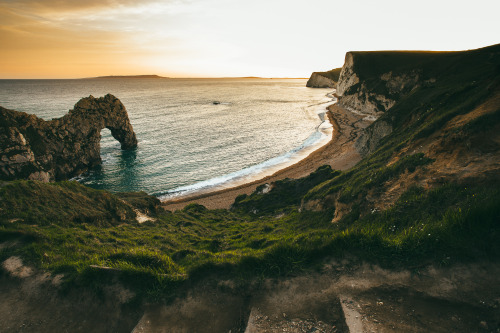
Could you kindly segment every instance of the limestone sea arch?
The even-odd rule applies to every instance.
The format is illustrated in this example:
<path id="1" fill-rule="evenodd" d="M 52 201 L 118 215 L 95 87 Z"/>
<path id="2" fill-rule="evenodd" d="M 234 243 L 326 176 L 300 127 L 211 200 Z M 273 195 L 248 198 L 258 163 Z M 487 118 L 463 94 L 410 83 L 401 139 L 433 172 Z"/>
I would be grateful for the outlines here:
<path id="1" fill-rule="evenodd" d="M 137 145 L 137 139 L 130 121 L 125 107 L 120 100 L 111 94 L 98 98 L 91 96 L 82 99 L 75 104 L 74 108 L 62 117 L 48 121 L 42 119 L 32 114 L 6 109 L 0 106 L 0 179 L 4 180 L 25 179 L 47 181 L 63 180 L 76 176 L 101 163 L 100 151 L 101 129 L 108 128 L 111 132 L 112 136 L 121 143 L 121 149 L 135 149 Z"/>

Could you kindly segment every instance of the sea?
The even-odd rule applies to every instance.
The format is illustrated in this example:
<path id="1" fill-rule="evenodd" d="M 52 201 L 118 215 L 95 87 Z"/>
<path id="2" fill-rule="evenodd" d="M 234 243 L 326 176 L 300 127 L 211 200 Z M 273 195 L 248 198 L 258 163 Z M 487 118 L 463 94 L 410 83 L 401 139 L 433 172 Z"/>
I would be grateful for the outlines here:
<path id="1" fill-rule="evenodd" d="M 130 151 L 120 150 L 120 144 L 112 137 L 108 128 L 101 131 L 101 151 L 102 165 L 74 179 L 90 187 L 112 191 L 144 191 L 165 200 L 231 187 L 267 176 L 298 161 L 329 141 L 331 134 L 331 126 L 325 116 L 326 107 L 334 102 L 331 89 L 306 88 L 306 79 L 259 79 L 255 78 L 209 79 L 159 79 L 101 78 L 95 79 L 52 80 L 0 80 L 0 105 L 6 108 L 34 114 L 46 120 L 62 117 L 83 97 L 93 96 L 98 97 L 110 93 L 120 99 L 125 106 L 138 140 L 138 148 Z"/>

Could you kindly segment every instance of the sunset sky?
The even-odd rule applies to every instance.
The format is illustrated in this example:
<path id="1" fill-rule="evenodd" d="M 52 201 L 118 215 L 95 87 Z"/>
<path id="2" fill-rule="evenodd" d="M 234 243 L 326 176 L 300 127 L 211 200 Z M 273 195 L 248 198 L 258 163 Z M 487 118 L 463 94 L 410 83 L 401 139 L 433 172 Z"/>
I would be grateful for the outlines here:
<path id="1" fill-rule="evenodd" d="M 500 25 L 498 19 L 500 0 L 455 1 L 425 0 L 421 1 L 325 0 L 87 0 L 0 0 L 0 78 L 72 78 L 111 75 L 155 74 L 174 77 L 213 77 L 236 76 L 291 77 L 308 77 L 312 71 L 327 70 L 342 66 L 345 52 L 352 50 L 382 50 L 405 49 L 440 50 L 463 50 L 500 43 Z"/>

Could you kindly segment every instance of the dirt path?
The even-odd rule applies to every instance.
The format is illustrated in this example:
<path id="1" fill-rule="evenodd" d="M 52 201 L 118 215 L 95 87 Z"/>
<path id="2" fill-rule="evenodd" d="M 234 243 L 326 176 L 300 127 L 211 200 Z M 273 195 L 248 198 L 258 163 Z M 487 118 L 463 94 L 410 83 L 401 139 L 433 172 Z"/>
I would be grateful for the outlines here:
<path id="1" fill-rule="evenodd" d="M 333 126 L 333 131 L 332 138 L 329 143 L 317 150 L 311 153 L 308 157 L 289 167 L 279 171 L 271 176 L 246 184 L 232 188 L 196 196 L 191 196 L 179 199 L 164 202 L 163 205 L 167 210 L 176 210 L 181 209 L 187 205 L 193 203 L 198 203 L 210 209 L 214 209 L 223 208 L 228 209 L 238 195 L 252 193 L 260 185 L 287 178 L 300 178 L 308 175 L 322 165 L 330 165 L 333 169 L 344 170 L 350 168 L 360 161 L 361 157 L 354 148 L 354 144 L 361 131 L 371 123 L 371 121 L 363 120 L 363 116 L 352 113 L 335 104 L 330 106 L 327 114 L 329 119 Z"/>
<path id="2" fill-rule="evenodd" d="M 186 298 L 179 299 L 167 306 L 151 306 L 145 313 L 133 331 L 135 333 L 164 332 L 242 332 L 248 333 L 307 332 L 426 332 L 498 332 L 500 316 L 498 309 L 500 299 L 498 277 L 500 273 L 500 265 L 485 263 L 436 268 L 429 267 L 418 272 L 403 270 L 389 270 L 363 263 L 344 260 L 327 264 L 322 272 L 283 280 L 268 280 L 262 281 L 244 291 L 231 281 L 216 281 L 199 286 L 191 291 Z"/>
<path id="3" fill-rule="evenodd" d="M 141 333 L 172 332 L 235 333 L 318 332 L 498 332 L 500 328 L 500 263 L 485 262 L 452 265 L 445 267 L 431 266 L 417 270 L 397 269 L 386 269 L 351 258 L 327 261 L 322 270 L 284 279 L 260 279 L 244 285 L 239 281 L 221 280 L 214 276 L 190 286 L 184 295 L 168 304 L 140 304 L 132 302 L 134 294 L 118 283 L 104 288 L 97 294 L 88 290 L 68 289 L 61 293 L 61 276 L 54 276 L 24 265 L 19 257 L 11 257 L 0 264 L 0 332 L 126 332 Z"/>
<path id="4" fill-rule="evenodd" d="M 70 289 L 62 292 L 62 284 L 63 275 L 52 275 L 24 265 L 20 257 L 11 257 L 0 263 L 0 333 L 29 332 L 37 333 L 48 332 L 130 332 L 137 323 L 143 312 L 135 306 L 128 304 L 134 294 L 118 284 L 104 288 L 99 295 L 88 290 Z M 15 246 L 15 244 L 7 244 L 7 246 Z"/>

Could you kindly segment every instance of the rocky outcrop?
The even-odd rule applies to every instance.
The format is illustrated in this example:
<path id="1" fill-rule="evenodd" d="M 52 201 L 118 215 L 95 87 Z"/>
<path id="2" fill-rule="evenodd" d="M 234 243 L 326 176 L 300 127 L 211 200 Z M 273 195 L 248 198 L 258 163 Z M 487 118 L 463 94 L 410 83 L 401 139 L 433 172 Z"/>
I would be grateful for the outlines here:
<path id="1" fill-rule="evenodd" d="M 432 85 L 437 81 L 429 75 L 430 71 L 425 72 L 429 65 L 439 54 L 428 52 L 385 51 L 381 52 L 347 52 L 345 62 L 339 77 L 336 92 L 340 106 L 350 111 L 361 114 L 372 120 L 376 120 L 390 109 L 400 100 L 414 91 L 421 87 Z M 356 148 L 361 155 L 365 156 L 374 151 L 381 139 L 393 132 L 393 126 L 388 116 L 384 120 L 376 121 L 361 135 L 356 144 Z"/>
<path id="2" fill-rule="evenodd" d="M 406 94 L 417 87 L 421 84 L 421 70 L 413 67 L 407 70 L 403 69 L 394 71 L 381 72 L 373 69 L 377 66 L 377 52 L 348 52 L 345 58 L 345 62 L 340 75 L 336 93 L 339 98 L 339 103 L 342 107 L 359 112 L 377 117 L 392 107 L 401 96 Z M 373 64 L 366 64 L 374 59 Z M 372 57 L 366 55 L 371 53 Z M 361 63 L 359 66 L 357 60 Z"/>
<path id="3" fill-rule="evenodd" d="M 500 97 L 499 72 L 500 44 L 477 50 L 457 52 L 355 52 L 348 54 L 337 88 L 341 105 L 350 104 L 352 113 L 360 114 L 349 101 L 357 101 L 363 108 L 370 104 L 358 97 L 362 95 L 374 95 L 392 100 L 393 105 L 384 110 L 375 108 L 381 115 L 356 138 L 355 148 L 361 156 L 371 155 L 350 171 L 344 183 L 343 179 L 310 190 L 301 203 L 301 210 L 322 211 L 335 207 L 333 222 L 351 221 L 353 211 L 360 216 L 382 211 L 394 206 L 404 193 L 413 188 L 433 189 L 448 184 L 495 184 L 499 182 L 500 120 Z M 365 187 L 364 191 L 356 190 Z"/>
<path id="4" fill-rule="evenodd" d="M 0 179 L 6 180 L 21 179 L 39 180 L 44 182 L 67 179 L 78 175 L 92 167 L 101 164 L 100 149 L 101 129 L 106 128 L 110 129 L 113 137 L 119 141 L 122 149 L 132 149 L 137 147 L 137 140 L 124 105 L 113 95 L 109 94 L 101 98 L 87 97 L 76 103 L 73 110 L 61 118 L 46 121 L 28 113 L 10 110 L 0 107 Z"/>
<path id="5" fill-rule="evenodd" d="M 365 129 L 355 143 L 355 147 L 358 152 L 361 156 L 365 156 L 369 154 L 374 151 L 377 147 L 380 140 L 391 133 L 393 129 L 392 125 L 388 121 L 380 120 L 375 122 L 370 126 Z"/>
<path id="6" fill-rule="evenodd" d="M 336 82 L 322 75 L 317 72 L 313 72 L 306 85 L 307 87 L 320 88 L 333 88 L 336 86 Z"/>
<path id="7" fill-rule="evenodd" d="M 318 88 L 336 88 L 337 83 L 341 69 L 342 68 L 338 68 L 325 72 L 313 72 L 306 85 L 307 87 Z"/>

